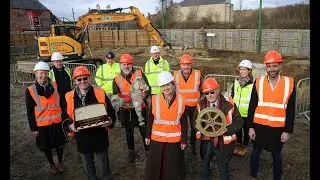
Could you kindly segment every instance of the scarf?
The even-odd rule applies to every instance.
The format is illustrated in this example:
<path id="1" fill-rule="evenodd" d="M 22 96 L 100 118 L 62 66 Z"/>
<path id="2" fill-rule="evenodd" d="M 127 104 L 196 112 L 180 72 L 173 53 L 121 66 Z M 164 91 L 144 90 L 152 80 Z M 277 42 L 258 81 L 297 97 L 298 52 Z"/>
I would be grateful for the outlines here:
<path id="1" fill-rule="evenodd" d="M 238 81 L 241 87 L 242 87 L 247 83 L 250 81 L 250 77 L 248 76 L 244 77 L 240 77 L 239 75 L 238 80 Z"/>

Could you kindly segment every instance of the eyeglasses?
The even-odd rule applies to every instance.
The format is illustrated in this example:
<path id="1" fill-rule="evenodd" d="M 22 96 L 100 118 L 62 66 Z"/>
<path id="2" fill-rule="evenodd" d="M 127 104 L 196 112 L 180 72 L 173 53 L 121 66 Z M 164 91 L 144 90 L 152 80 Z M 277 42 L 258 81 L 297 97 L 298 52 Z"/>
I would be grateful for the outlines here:
<path id="1" fill-rule="evenodd" d="M 206 92 L 203 94 L 207 95 L 211 94 L 215 94 L 215 91 L 210 91 L 212 92 Z"/>
<path id="2" fill-rule="evenodd" d="M 88 77 L 83 77 L 85 78 L 78 78 L 77 81 L 80 82 L 83 80 L 84 81 L 88 80 Z"/>

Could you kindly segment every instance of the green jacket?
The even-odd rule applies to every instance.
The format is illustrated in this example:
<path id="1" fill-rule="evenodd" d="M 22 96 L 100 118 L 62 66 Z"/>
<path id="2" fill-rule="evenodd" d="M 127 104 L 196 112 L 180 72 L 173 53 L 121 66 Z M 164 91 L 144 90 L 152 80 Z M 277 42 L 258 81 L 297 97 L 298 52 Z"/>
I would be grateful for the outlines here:
<path id="1" fill-rule="evenodd" d="M 120 68 L 119 63 L 113 63 L 112 66 L 107 63 L 104 64 L 98 67 L 95 78 L 96 84 L 103 89 L 107 93 L 113 94 L 113 89 L 112 84 L 113 86 L 113 80 L 120 72 Z"/>
<path id="2" fill-rule="evenodd" d="M 70 78 L 70 86 L 72 89 L 73 83 L 71 73 L 71 71 L 68 67 L 64 66 L 63 65 L 64 69 Z M 53 83 L 54 82 L 56 81 L 55 78 L 54 72 L 52 68 L 49 72 L 49 77 Z"/>
<path id="3" fill-rule="evenodd" d="M 152 89 L 152 94 L 159 94 L 162 92 L 159 86 L 158 85 L 158 75 L 163 71 L 170 71 L 170 66 L 167 60 L 163 59 L 160 55 L 159 63 L 156 65 L 154 62 L 152 57 L 147 61 L 145 65 L 144 72 Z"/>
<path id="4" fill-rule="evenodd" d="M 241 87 L 237 79 L 236 79 L 234 84 L 233 93 L 233 99 L 238 108 L 240 113 L 242 117 L 246 117 L 248 116 L 248 112 L 251 95 L 252 90 L 253 86 L 253 83 L 251 82 L 247 84 L 244 85 L 244 87 Z"/>

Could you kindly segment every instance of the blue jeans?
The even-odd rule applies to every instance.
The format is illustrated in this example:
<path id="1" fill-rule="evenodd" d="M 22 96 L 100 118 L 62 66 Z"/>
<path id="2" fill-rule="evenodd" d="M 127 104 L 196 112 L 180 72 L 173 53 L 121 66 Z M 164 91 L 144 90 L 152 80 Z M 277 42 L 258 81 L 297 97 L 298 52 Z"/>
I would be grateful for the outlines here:
<path id="1" fill-rule="evenodd" d="M 281 180 L 282 174 L 282 158 L 281 151 L 277 152 L 272 152 L 273 164 L 273 179 L 276 180 Z M 260 156 L 262 149 L 260 148 L 253 148 L 252 151 L 250 160 L 251 176 L 256 178 L 257 176 L 259 166 Z"/>
<path id="2" fill-rule="evenodd" d="M 213 157 L 214 156 L 215 156 L 217 161 L 216 161 L 218 165 L 220 173 L 220 180 L 229 180 L 230 178 L 228 164 L 229 166 L 229 162 L 222 162 L 221 159 L 221 153 L 219 149 L 214 146 L 212 141 L 206 140 L 206 142 L 203 164 L 203 170 L 201 178 L 201 180 L 209 180 L 209 171 L 210 163 Z"/>
<path id="3" fill-rule="evenodd" d="M 129 126 L 125 127 L 125 131 L 127 144 L 129 150 L 133 150 L 135 149 L 134 138 L 134 128 L 128 127 Z M 146 127 L 142 127 L 140 126 L 138 127 L 141 135 L 145 150 L 147 151 L 149 150 L 149 146 L 145 144 L 145 135 Z"/>
<path id="4" fill-rule="evenodd" d="M 98 180 L 96 179 L 105 180 L 109 180 L 113 179 L 112 174 L 110 168 L 108 153 L 107 149 L 106 151 L 102 152 L 89 153 L 83 154 L 80 153 L 84 167 L 87 177 L 88 180 Z M 96 175 L 96 172 L 95 163 L 98 169 L 98 173 Z"/>

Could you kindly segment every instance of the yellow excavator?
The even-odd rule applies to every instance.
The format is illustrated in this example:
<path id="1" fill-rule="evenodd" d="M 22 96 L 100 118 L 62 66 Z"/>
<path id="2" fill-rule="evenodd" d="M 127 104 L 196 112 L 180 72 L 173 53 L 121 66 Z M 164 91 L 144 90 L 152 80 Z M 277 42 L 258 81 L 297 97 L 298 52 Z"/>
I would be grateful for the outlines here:
<path id="1" fill-rule="evenodd" d="M 158 44 L 166 49 L 169 55 L 173 55 L 174 57 L 174 52 L 170 43 L 166 39 L 139 10 L 139 9 L 133 6 L 128 7 L 130 8 L 121 8 L 105 10 L 99 9 L 92 10 L 85 14 L 79 17 L 76 25 L 64 24 L 60 24 L 52 25 L 50 31 L 50 35 L 46 37 L 39 37 L 37 41 L 38 41 L 38 50 L 39 48 L 38 59 L 45 61 L 50 61 L 52 53 L 56 52 L 60 52 L 66 58 L 64 59 L 68 61 L 72 60 L 74 62 L 88 62 L 85 55 L 84 51 L 86 47 L 86 43 L 88 42 L 88 29 L 89 25 L 94 25 L 107 23 L 122 22 L 136 21 L 139 28 L 147 32 Z M 130 13 L 122 13 L 120 12 L 125 9 L 130 9 Z M 99 62 L 94 64 L 100 64 Z"/>

